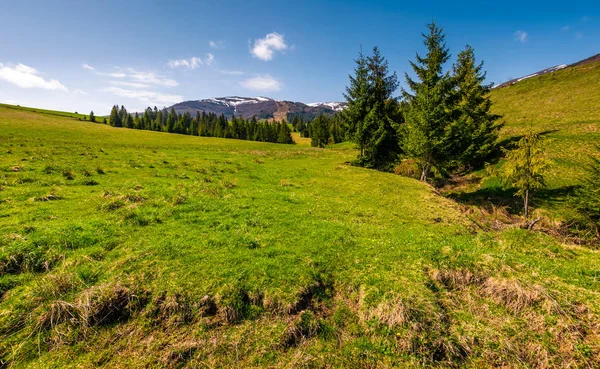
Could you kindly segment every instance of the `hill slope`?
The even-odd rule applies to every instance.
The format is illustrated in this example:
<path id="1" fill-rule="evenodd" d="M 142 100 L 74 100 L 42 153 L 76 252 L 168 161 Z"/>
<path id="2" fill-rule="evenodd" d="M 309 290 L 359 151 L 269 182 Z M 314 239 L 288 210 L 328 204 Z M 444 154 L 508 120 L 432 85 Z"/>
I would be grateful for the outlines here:
<path id="1" fill-rule="evenodd" d="M 547 178 L 548 188 L 534 198 L 534 207 L 541 207 L 561 217 L 569 215 L 566 201 L 576 186 L 580 184 L 591 155 L 597 155 L 595 148 L 600 142 L 600 62 L 591 59 L 583 63 L 578 63 L 551 73 L 525 79 L 512 85 L 492 90 L 491 95 L 493 102 L 492 111 L 503 116 L 505 126 L 501 132 L 501 139 L 506 141 L 519 138 L 530 128 L 542 133 L 549 141 L 546 149 L 549 157 L 554 161 Z M 507 201 L 512 198 L 512 194 L 504 192 L 496 179 L 490 178 L 470 188 L 470 198 L 486 198 L 490 195 L 504 196 Z"/>
<path id="2" fill-rule="evenodd" d="M 430 187 L 413 180 L 342 164 L 356 155 L 346 144 L 329 150 L 235 140 L 215 139 L 122 129 L 0 107 L 0 361 L 7 367 L 403 367 L 420 366 L 457 367 L 594 367 L 600 365 L 600 254 L 595 250 L 563 245 L 548 236 L 515 229 L 497 233 L 477 232 L 454 202 L 436 195 Z"/>

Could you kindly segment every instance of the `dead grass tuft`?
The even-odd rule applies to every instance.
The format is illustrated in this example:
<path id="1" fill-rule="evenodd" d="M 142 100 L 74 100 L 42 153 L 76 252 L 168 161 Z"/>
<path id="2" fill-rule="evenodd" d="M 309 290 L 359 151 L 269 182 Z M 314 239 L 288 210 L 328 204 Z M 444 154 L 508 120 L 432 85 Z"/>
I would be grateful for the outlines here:
<path id="1" fill-rule="evenodd" d="M 435 282 L 439 283 L 449 290 L 459 290 L 475 284 L 481 284 L 484 279 L 483 276 L 466 269 L 448 270 L 431 269 L 428 274 L 431 280 Z"/>
<path id="2" fill-rule="evenodd" d="M 490 277 L 485 280 L 481 287 L 483 294 L 491 298 L 495 301 L 505 306 L 510 310 L 514 312 L 522 311 L 523 309 L 537 305 L 543 302 L 547 302 L 551 305 L 553 305 L 552 301 L 548 301 L 546 292 L 542 287 L 537 285 L 530 287 L 525 287 L 516 279 L 506 279 Z"/>
<path id="3" fill-rule="evenodd" d="M 147 293 L 143 291 L 137 292 L 129 288 L 117 283 L 118 284 L 109 284 L 92 287 L 80 295 L 77 304 L 80 310 L 82 318 L 82 324 L 84 327 L 108 325 L 113 323 L 125 321 L 134 313 L 142 308 L 147 303 Z"/>
<path id="4" fill-rule="evenodd" d="M 50 306 L 47 312 L 40 316 L 36 324 L 36 331 L 47 330 L 53 329 L 64 323 L 69 323 L 76 326 L 81 320 L 81 312 L 78 306 L 64 301 L 55 301 Z"/>

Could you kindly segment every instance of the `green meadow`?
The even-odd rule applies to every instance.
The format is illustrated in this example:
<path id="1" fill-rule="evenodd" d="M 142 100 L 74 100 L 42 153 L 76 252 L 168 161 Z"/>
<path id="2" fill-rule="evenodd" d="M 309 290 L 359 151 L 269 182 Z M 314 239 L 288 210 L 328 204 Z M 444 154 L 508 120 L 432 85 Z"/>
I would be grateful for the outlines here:
<path id="1" fill-rule="evenodd" d="M 0 366 L 13 368 L 114 367 L 176 368 L 181 367 L 350 367 L 388 368 L 395 367 L 594 367 L 600 365 L 600 253 L 592 248 L 566 244 L 546 234 L 510 227 L 500 231 L 485 231 L 471 220 L 464 207 L 417 180 L 348 165 L 357 153 L 348 142 L 322 150 L 303 144 L 287 145 L 190 136 L 114 128 L 68 117 L 2 106 L 0 116 Z M 594 127 L 591 116 L 584 125 L 574 121 L 536 122 L 545 129 L 560 128 L 551 135 L 568 146 L 568 130 Z M 518 134 L 519 115 L 508 95 L 504 104 L 507 134 Z M 557 173 L 566 172 L 573 154 L 556 149 L 566 156 Z"/>

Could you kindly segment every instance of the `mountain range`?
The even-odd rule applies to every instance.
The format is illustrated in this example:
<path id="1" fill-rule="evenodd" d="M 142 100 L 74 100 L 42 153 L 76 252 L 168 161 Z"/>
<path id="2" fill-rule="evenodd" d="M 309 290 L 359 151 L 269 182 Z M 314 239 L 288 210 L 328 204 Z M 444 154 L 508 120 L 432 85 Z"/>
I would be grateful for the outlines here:
<path id="1" fill-rule="evenodd" d="M 327 102 L 307 103 L 277 100 L 266 97 L 251 97 L 230 96 L 226 97 L 219 97 L 197 100 L 185 101 L 172 106 L 179 115 L 188 112 L 193 115 L 199 112 L 214 113 L 218 115 L 223 114 L 229 118 L 234 115 L 239 117 L 250 118 L 254 116 L 259 119 L 291 120 L 294 116 L 298 115 L 305 119 L 312 119 L 320 114 L 327 114 L 332 115 L 344 109 L 346 103 L 342 102 Z"/>

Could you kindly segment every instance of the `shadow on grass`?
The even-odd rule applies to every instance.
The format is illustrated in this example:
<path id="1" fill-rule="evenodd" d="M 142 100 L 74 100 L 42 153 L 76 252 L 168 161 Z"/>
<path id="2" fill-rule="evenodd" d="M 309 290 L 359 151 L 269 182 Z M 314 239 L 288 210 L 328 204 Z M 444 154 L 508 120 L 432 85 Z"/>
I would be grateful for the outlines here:
<path id="1" fill-rule="evenodd" d="M 519 197 L 515 196 L 517 190 L 513 189 L 504 189 L 501 187 L 491 187 L 479 189 L 473 192 L 458 192 L 449 194 L 448 197 L 462 204 L 476 206 L 480 207 L 490 203 L 496 206 L 506 207 L 508 212 L 512 214 L 517 214 L 523 212 L 523 200 Z M 542 207 L 555 206 L 565 203 L 574 192 L 578 186 L 565 186 L 560 188 L 544 189 L 538 190 L 531 194 L 531 206 L 536 207 Z"/>

